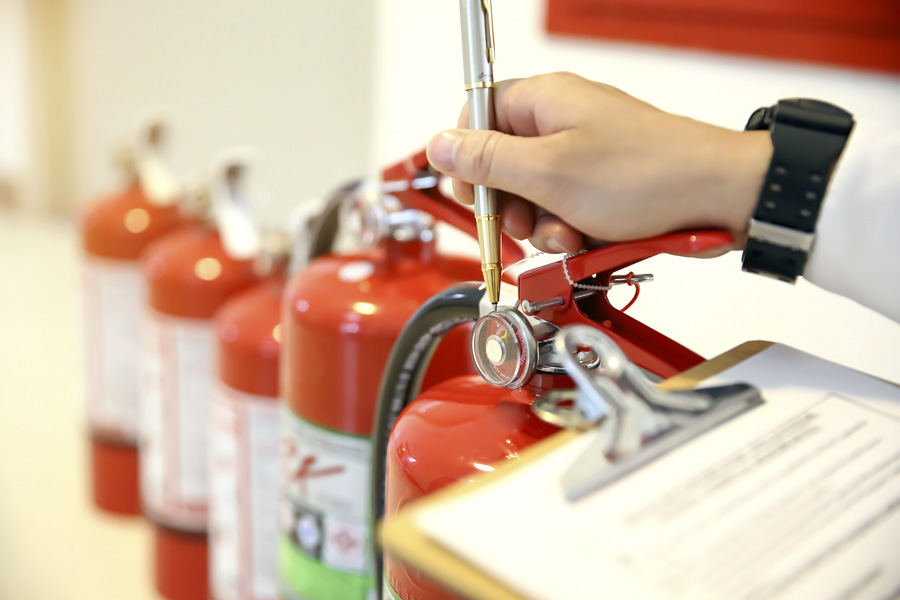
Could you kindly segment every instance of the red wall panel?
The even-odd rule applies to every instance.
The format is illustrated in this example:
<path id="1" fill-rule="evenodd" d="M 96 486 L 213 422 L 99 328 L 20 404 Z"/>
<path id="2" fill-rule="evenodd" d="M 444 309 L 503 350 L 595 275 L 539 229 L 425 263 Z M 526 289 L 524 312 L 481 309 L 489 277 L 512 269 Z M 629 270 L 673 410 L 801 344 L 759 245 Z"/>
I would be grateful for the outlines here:
<path id="1" fill-rule="evenodd" d="M 845 66 L 900 71 L 900 0 L 548 0 L 547 29 L 553 33 L 655 43 L 758 56 L 827 63 Z"/>

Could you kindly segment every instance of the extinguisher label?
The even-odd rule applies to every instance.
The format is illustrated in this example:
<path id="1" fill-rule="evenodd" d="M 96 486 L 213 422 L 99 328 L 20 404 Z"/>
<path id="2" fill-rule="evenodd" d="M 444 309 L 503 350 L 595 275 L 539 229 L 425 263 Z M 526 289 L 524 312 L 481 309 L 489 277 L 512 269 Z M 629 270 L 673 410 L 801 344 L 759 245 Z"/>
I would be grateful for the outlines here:
<path id="1" fill-rule="evenodd" d="M 217 387 L 212 406 L 210 453 L 210 569 L 213 597 L 217 600 L 236 600 L 241 599 L 274 600 L 278 598 L 277 577 L 278 443 L 279 412 L 276 398 L 244 394 L 220 382 Z"/>
<path id="2" fill-rule="evenodd" d="M 213 388 L 214 366 L 214 329 L 210 321 L 166 316 L 151 310 L 144 321 L 144 371 L 142 382 L 140 458 L 141 492 L 145 509 L 152 518 L 165 525 L 187 531 L 203 532 L 207 529 L 208 495 L 208 450 L 209 414 Z"/>
<path id="3" fill-rule="evenodd" d="M 140 320 L 145 298 L 145 282 L 139 264 L 133 261 L 122 261 L 86 256 L 82 271 L 85 356 L 86 410 L 89 425 L 92 432 L 115 441 L 137 445 L 139 405 L 139 373 L 138 368 Z"/>
<path id="4" fill-rule="evenodd" d="M 304 598 L 345 598 L 349 600 L 364 600 L 371 596 L 374 586 L 372 568 L 369 495 L 371 442 L 367 437 L 355 436 L 322 428 L 300 418 L 286 408 L 282 420 L 280 477 L 282 492 L 282 505 L 279 510 L 281 537 L 280 566 L 282 578 L 290 590 Z"/>

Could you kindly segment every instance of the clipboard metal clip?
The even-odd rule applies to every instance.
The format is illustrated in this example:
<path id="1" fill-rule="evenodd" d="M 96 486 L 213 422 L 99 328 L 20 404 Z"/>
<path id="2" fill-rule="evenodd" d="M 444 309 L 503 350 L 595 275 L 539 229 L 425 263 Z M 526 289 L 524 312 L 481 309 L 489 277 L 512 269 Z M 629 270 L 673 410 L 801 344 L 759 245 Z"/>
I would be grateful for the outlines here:
<path id="1" fill-rule="evenodd" d="M 745 383 L 685 391 L 665 391 L 649 380 L 642 369 L 630 361 L 610 337 L 598 329 L 583 325 L 575 325 L 561 329 L 555 339 L 555 354 L 578 388 L 570 390 L 554 390 L 533 404 L 534 413 L 544 420 L 561 427 L 586 430 L 597 427 L 594 440 L 563 476 L 562 483 L 567 500 L 574 501 L 638 468 L 696 436 L 763 402 L 757 389 Z M 592 369 L 586 366 L 577 357 L 587 349 L 592 350 L 600 358 Z"/>

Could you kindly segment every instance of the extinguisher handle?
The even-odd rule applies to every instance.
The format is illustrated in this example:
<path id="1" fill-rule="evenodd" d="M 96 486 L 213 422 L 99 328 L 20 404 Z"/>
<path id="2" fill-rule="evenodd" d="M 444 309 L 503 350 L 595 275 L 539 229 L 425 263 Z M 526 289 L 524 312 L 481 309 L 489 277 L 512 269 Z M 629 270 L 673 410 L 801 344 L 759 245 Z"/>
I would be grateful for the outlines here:
<path id="1" fill-rule="evenodd" d="M 418 396 L 423 379 L 435 350 L 442 339 L 449 331 L 461 324 L 476 321 L 479 317 L 479 306 L 485 292 L 481 283 L 469 282 L 455 285 L 432 297 L 417 310 L 401 332 L 394 345 L 382 378 L 377 404 L 373 436 L 373 455 L 371 472 L 373 525 L 385 515 L 385 483 L 388 440 L 392 429 L 399 415 L 410 402 Z M 373 535 L 373 552 L 378 598 L 382 597 L 383 558 L 381 549 Z"/>
<path id="2" fill-rule="evenodd" d="M 332 251 L 339 230 L 341 206 L 363 185 L 363 180 L 355 180 L 346 183 L 332 193 L 327 200 L 321 213 L 311 221 L 310 228 L 307 232 L 307 239 L 305 251 L 295 251 L 295 255 L 302 255 L 292 266 L 292 271 L 296 271 L 303 267 L 308 262 Z"/>
<path id="3" fill-rule="evenodd" d="M 423 211 L 444 222 L 477 239 L 477 229 L 474 214 L 455 200 L 444 196 L 437 186 L 419 189 L 413 186 L 393 193 L 405 206 Z M 440 177 L 430 166 L 424 149 L 407 159 L 384 170 L 383 175 L 384 181 L 410 181 L 428 174 Z M 504 265 L 511 265 L 524 259 L 525 255 L 521 246 L 505 233 L 501 233 L 501 252 Z"/>

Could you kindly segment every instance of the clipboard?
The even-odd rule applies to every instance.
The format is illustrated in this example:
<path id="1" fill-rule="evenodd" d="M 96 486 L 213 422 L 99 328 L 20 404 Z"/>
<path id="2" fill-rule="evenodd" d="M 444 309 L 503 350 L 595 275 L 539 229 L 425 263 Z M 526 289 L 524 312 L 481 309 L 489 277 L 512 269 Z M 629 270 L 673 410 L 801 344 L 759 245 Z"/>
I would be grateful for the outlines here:
<path id="1" fill-rule="evenodd" d="M 510 461 L 496 466 L 494 472 L 477 474 L 471 482 L 454 484 L 409 506 L 380 524 L 379 535 L 385 549 L 447 587 L 475 600 L 531 600 L 508 587 L 466 560 L 428 537 L 417 525 L 417 516 L 422 510 L 461 498 L 482 486 L 494 482 L 529 466 L 535 461 L 571 442 L 581 433 L 566 429 L 524 451 L 516 461 Z M 774 343 L 763 341 L 750 341 L 669 379 L 660 385 L 663 390 L 674 391 L 694 389 L 702 382 L 772 347 Z"/>

